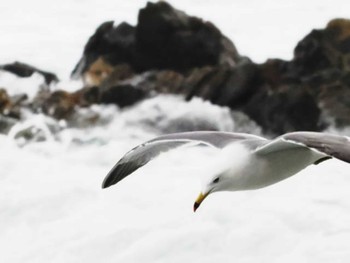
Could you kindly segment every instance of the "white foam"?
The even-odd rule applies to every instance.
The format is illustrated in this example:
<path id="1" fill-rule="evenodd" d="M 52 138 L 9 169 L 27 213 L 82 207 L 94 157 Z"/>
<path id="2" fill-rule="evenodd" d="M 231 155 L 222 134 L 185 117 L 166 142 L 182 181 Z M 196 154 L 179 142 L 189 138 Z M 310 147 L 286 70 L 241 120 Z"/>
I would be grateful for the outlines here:
<path id="1" fill-rule="evenodd" d="M 44 80 L 43 76 L 37 73 L 33 73 L 33 75 L 29 77 L 21 78 L 14 74 L 4 71 L 0 70 L 0 87 L 5 88 L 9 95 L 26 94 L 28 94 L 27 95 L 29 99 L 33 99 L 39 90 L 41 86 L 41 85 L 45 83 Z"/>

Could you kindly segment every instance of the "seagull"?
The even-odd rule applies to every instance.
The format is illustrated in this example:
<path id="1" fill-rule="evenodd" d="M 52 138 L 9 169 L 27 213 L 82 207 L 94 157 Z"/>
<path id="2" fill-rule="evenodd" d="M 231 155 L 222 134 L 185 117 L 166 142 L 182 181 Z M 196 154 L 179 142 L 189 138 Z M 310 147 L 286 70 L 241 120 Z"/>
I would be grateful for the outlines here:
<path id="1" fill-rule="evenodd" d="M 128 152 L 120 159 L 103 180 L 102 188 L 106 188 L 117 183 L 162 153 L 186 145 L 206 146 L 222 150 L 229 149 L 234 149 L 234 151 L 226 151 L 230 161 L 219 172 L 209 176 L 203 185 L 203 189 L 194 203 L 193 210 L 196 211 L 206 197 L 210 194 L 220 191 L 234 191 L 259 189 L 279 182 L 297 173 L 311 164 L 317 164 L 333 158 L 350 163 L 350 137 L 315 132 L 295 132 L 287 133 L 271 140 L 259 136 L 243 133 L 238 133 L 211 131 L 197 131 L 163 135 L 139 145 Z"/>

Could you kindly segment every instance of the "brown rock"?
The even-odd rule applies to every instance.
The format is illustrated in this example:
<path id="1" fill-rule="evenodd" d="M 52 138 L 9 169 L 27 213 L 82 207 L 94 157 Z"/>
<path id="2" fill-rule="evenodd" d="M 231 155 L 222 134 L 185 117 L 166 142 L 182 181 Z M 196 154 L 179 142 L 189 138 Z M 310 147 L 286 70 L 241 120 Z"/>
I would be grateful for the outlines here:
<path id="1" fill-rule="evenodd" d="M 0 88 L 0 113 L 3 114 L 7 115 L 12 105 L 11 104 L 10 98 L 7 93 L 7 92 L 4 88 Z"/>
<path id="2" fill-rule="evenodd" d="M 106 79 L 112 72 L 113 70 L 113 66 L 108 63 L 101 57 L 100 57 L 95 61 L 94 61 L 83 75 L 83 81 L 85 86 L 96 86 L 100 85 L 102 81 Z"/>
<path id="3" fill-rule="evenodd" d="M 20 119 L 20 107 L 22 106 L 22 102 L 24 102 L 27 98 L 28 97 L 24 94 L 19 95 L 11 97 L 7 94 L 7 92 L 4 88 L 0 88 L 0 114 L 4 116 L 10 117 L 16 119 Z"/>
<path id="4" fill-rule="evenodd" d="M 105 82 L 107 82 L 107 85 L 116 85 L 120 81 L 127 79 L 133 76 L 133 72 L 130 66 L 126 64 L 120 64 L 113 66 L 106 61 L 100 56 L 95 62 L 91 64 L 91 65 L 83 75 L 83 79 L 85 87 L 99 86 Z"/>
<path id="5" fill-rule="evenodd" d="M 73 94 L 62 90 L 58 90 L 50 94 L 46 100 L 44 100 L 42 107 L 43 112 L 52 117 L 59 120 L 62 119 L 68 119 L 73 113 L 78 101 L 77 102 L 77 97 Z"/>

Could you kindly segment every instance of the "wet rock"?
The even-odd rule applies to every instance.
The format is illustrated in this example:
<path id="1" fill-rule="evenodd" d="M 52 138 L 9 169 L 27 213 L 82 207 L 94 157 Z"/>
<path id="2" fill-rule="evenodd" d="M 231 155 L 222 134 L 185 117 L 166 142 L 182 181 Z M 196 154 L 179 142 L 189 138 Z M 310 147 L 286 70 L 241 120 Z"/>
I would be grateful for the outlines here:
<path id="1" fill-rule="evenodd" d="M 258 66 L 249 60 L 239 63 L 235 68 L 225 67 L 226 66 L 219 67 L 205 68 L 197 69 L 194 73 L 195 76 L 201 76 L 198 78 L 191 75 L 186 79 L 191 87 L 188 91 L 186 98 L 188 100 L 194 96 L 198 96 L 210 101 L 215 104 L 224 106 L 228 106 L 233 109 L 236 109 L 247 102 L 253 91 L 252 89 L 256 86 Z"/>
<path id="2" fill-rule="evenodd" d="M 70 93 L 66 91 L 61 90 L 55 91 L 51 93 L 51 92 L 47 90 L 42 90 L 34 100 L 35 108 L 38 110 L 40 110 L 47 115 L 52 117 L 58 120 L 65 119 L 69 119 L 74 112 L 75 108 L 78 104 L 78 98 L 74 93 Z"/>
<path id="3" fill-rule="evenodd" d="M 324 117 L 329 123 L 334 124 L 339 127 L 344 127 L 350 125 L 350 86 L 346 86 L 339 83 L 335 83 L 321 87 L 322 91 L 317 98 L 318 98 L 319 106 L 323 113 Z"/>
<path id="4" fill-rule="evenodd" d="M 135 28 L 127 23 L 124 22 L 114 28 L 114 21 L 108 21 L 99 26 L 93 36 L 91 36 L 86 45 L 81 59 L 72 72 L 72 77 L 78 78 L 88 72 L 91 65 L 98 60 L 103 61 L 103 64 L 107 64 L 110 68 L 114 65 L 123 64 L 129 64 L 133 60 L 133 56 L 135 40 Z M 107 73 L 110 69 L 106 69 L 105 73 Z"/>
<path id="5" fill-rule="evenodd" d="M 50 72 L 44 71 L 42 70 L 27 64 L 19 62 L 14 62 L 14 63 L 2 65 L 1 64 L 0 69 L 13 73 L 20 77 L 28 77 L 32 76 L 35 72 L 43 76 L 45 80 L 45 83 L 48 85 L 53 82 L 58 82 L 58 79 L 56 75 Z"/>
<path id="6" fill-rule="evenodd" d="M 115 27 L 113 22 L 104 22 L 89 40 L 84 49 L 83 56 L 73 71 L 71 75 L 93 81 L 85 81 L 90 85 L 100 85 L 103 76 L 110 74 L 115 66 L 121 64 L 127 64 L 135 71 L 139 73 L 151 70 L 171 70 L 183 73 L 196 67 L 223 65 L 233 67 L 241 58 L 232 42 L 226 37 L 212 24 L 195 17 L 189 16 L 183 12 L 176 9 L 164 1 L 154 3 L 147 3 L 146 7 L 140 10 L 136 27 L 123 23 Z"/>
<path id="7" fill-rule="evenodd" d="M 136 53 L 135 68 L 141 71 L 152 69 L 171 69 L 182 72 L 195 67 L 200 67 L 210 65 L 214 65 L 225 64 L 233 66 L 239 60 L 239 56 L 232 42 L 222 35 L 220 31 L 210 22 L 206 22 L 198 18 L 189 16 L 183 12 L 174 8 L 166 2 L 161 1 L 156 3 L 147 3 L 146 7 L 140 10 L 136 30 Z"/>
<path id="8" fill-rule="evenodd" d="M 78 102 L 78 105 L 82 107 L 88 107 L 94 104 L 96 104 L 100 103 L 100 88 L 96 86 L 92 86 L 94 87 L 85 87 L 75 92 L 74 94 Z"/>
<path id="9" fill-rule="evenodd" d="M 306 37 L 299 42 L 294 51 L 294 57 L 292 61 L 270 60 L 262 66 L 263 78 L 272 90 L 278 90 L 282 87 L 287 85 L 298 90 L 299 93 L 303 92 L 308 94 L 312 97 L 313 103 L 310 102 L 309 108 L 304 104 L 304 113 L 313 112 L 310 108 L 313 104 L 317 106 L 320 112 L 318 115 L 313 115 L 315 119 L 318 116 L 318 120 L 312 120 L 311 115 L 309 116 L 314 128 L 320 127 L 315 124 L 326 123 L 330 120 L 339 126 L 350 125 L 350 119 L 346 116 L 350 116 L 350 83 L 349 79 L 350 73 L 349 61 L 350 53 L 350 20 L 344 19 L 335 19 L 330 21 L 325 29 L 312 30 Z M 300 119 L 308 117 L 300 112 Z M 294 96 L 291 92 L 290 97 Z"/>
<path id="10" fill-rule="evenodd" d="M 314 98 L 306 91 L 294 86 L 288 85 L 278 87 L 280 91 L 271 91 L 266 86 L 262 88 L 252 96 L 248 103 L 243 107 L 243 111 L 260 125 L 261 125 L 265 132 L 275 135 L 297 130 L 316 131 L 324 128 L 320 122 L 320 116 L 321 112 Z"/>
<path id="11" fill-rule="evenodd" d="M 108 89 L 100 91 L 100 97 L 99 102 L 105 104 L 116 104 L 121 107 L 124 107 L 132 105 L 141 100 L 147 97 L 147 92 L 146 92 L 131 85 L 120 85 L 116 86 L 110 87 Z"/>

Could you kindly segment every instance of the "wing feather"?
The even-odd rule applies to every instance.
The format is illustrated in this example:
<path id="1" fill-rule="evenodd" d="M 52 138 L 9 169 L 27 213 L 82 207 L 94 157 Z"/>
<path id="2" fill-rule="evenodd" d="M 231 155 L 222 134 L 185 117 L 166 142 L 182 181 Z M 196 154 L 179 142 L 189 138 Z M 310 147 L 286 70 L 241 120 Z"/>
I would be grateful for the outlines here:
<path id="1" fill-rule="evenodd" d="M 321 133 L 317 132 L 291 132 L 283 135 L 269 142 L 264 145 L 257 148 L 255 152 L 259 154 L 266 154 L 270 153 L 298 147 L 305 147 L 323 154 L 326 156 L 333 157 L 346 162 L 350 163 L 350 141 L 348 137 L 330 134 Z"/>
<path id="2" fill-rule="evenodd" d="M 299 143 L 323 153 L 329 156 L 336 158 L 345 162 L 350 163 L 350 140 L 348 137 L 344 136 L 314 132 L 295 132 L 291 133 L 288 133 L 283 136 L 283 140 Z"/>
<path id="3" fill-rule="evenodd" d="M 106 188 L 117 183 L 144 165 L 163 152 L 165 152 L 183 145 L 195 142 L 195 143 L 212 147 L 221 148 L 225 147 L 227 145 L 236 141 L 253 140 L 265 140 L 264 138 L 253 135 L 241 133 L 215 132 L 203 131 L 190 132 L 170 134 L 158 137 L 142 144 L 134 148 L 123 156 L 107 175 L 102 184 L 102 188 Z"/>

